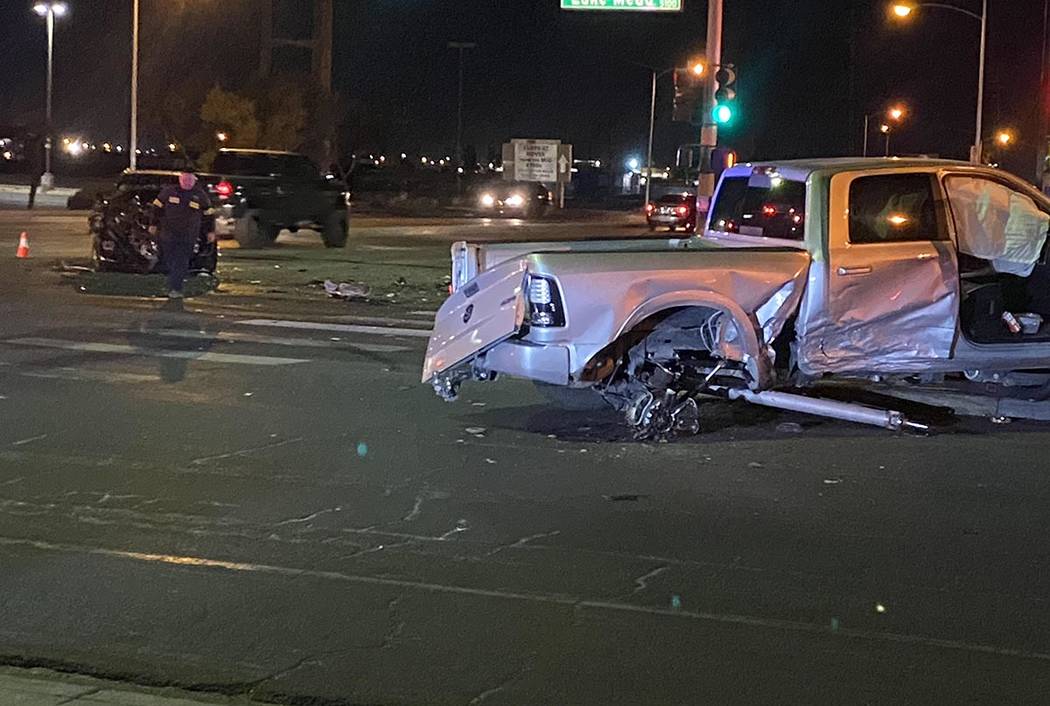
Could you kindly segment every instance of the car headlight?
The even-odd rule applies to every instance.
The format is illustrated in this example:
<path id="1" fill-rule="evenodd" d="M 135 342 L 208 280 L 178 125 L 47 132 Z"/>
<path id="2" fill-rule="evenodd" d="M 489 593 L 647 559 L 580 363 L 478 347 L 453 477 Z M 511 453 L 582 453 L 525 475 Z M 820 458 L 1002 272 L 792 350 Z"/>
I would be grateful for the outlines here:
<path id="1" fill-rule="evenodd" d="M 565 325 L 565 316 L 560 294 L 556 282 L 551 278 L 530 274 L 527 279 L 527 297 L 529 305 L 529 321 L 532 326 L 541 327 L 559 327 Z"/>
<path id="2" fill-rule="evenodd" d="M 524 205 L 525 201 L 524 197 L 520 194 L 515 193 L 508 197 L 505 202 L 506 205 L 511 207 L 516 208 L 520 207 Z"/>
<path id="3" fill-rule="evenodd" d="M 490 207 L 494 205 L 495 199 L 492 194 L 486 193 L 481 196 L 480 201 L 482 205 L 486 207 Z"/>

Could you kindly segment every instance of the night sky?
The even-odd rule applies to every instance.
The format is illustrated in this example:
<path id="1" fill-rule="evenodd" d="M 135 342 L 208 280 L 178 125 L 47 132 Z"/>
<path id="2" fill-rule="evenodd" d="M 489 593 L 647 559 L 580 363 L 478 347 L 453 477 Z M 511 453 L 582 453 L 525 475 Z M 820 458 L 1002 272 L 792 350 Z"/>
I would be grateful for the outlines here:
<path id="1" fill-rule="evenodd" d="M 682 14 L 562 12 L 554 0 L 336 0 L 334 85 L 346 101 L 349 139 L 356 150 L 451 153 L 454 142 L 457 54 L 447 48 L 448 41 L 474 41 L 479 47 L 467 54 L 464 144 L 473 144 L 481 158 L 509 137 L 556 137 L 575 144 L 577 156 L 617 160 L 644 153 L 649 83 L 646 65 L 664 68 L 679 64 L 703 47 L 707 3 L 687 0 Z M 928 9 L 903 25 L 889 21 L 885 3 L 868 0 L 726 0 L 724 59 L 739 66 L 740 120 L 723 138 L 750 159 L 858 153 L 863 116 L 899 99 L 911 108 L 909 119 L 894 137 L 894 151 L 965 158 L 973 133 L 979 24 L 953 12 Z M 81 132 L 93 139 L 127 140 L 130 0 L 71 0 L 72 12 L 57 28 L 55 118 L 60 130 Z M 184 72 L 233 86 L 250 70 L 255 56 L 254 0 L 144 0 L 144 100 L 154 100 L 171 75 Z M 1031 179 L 1036 165 L 1044 0 L 989 0 L 990 34 L 985 133 L 1010 126 L 1023 141 L 1003 163 Z M 43 23 L 30 11 L 31 0 L 0 1 L 0 125 L 29 123 L 42 117 L 45 46 Z M 693 128 L 670 122 L 671 83 L 668 77 L 659 88 L 657 160 L 672 162 L 676 145 L 696 141 Z M 958 0 L 959 5 L 979 10 L 979 0 Z"/>

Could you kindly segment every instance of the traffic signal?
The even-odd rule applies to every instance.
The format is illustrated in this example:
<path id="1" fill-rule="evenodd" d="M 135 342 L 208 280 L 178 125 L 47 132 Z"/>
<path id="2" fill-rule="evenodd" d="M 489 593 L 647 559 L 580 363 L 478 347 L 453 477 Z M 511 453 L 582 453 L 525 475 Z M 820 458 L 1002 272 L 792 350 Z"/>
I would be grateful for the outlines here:
<path id="1" fill-rule="evenodd" d="M 674 97 L 673 120 L 677 122 L 687 122 L 699 126 L 702 122 L 703 103 L 705 83 L 704 70 L 698 71 L 690 69 L 677 69 L 673 72 L 675 93 Z"/>
<path id="2" fill-rule="evenodd" d="M 735 84 L 737 77 L 735 69 L 732 65 L 723 65 L 715 74 L 715 87 L 714 98 L 715 104 L 712 111 L 713 122 L 717 125 L 727 125 L 733 121 L 736 112 L 735 105 L 736 93 Z"/>

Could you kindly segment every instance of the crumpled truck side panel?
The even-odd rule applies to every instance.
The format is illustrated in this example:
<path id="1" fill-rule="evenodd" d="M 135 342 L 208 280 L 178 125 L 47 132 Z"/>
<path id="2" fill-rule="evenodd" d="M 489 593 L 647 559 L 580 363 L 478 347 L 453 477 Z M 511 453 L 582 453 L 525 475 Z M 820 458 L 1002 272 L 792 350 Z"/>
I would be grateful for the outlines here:
<path id="1" fill-rule="evenodd" d="M 703 306 L 721 310 L 732 316 L 746 338 L 745 353 L 764 369 L 768 367 L 767 335 L 775 337 L 796 310 L 804 290 L 810 255 L 804 251 L 788 249 L 734 249 L 713 247 L 674 252 L 638 252 L 630 254 L 593 253 L 586 257 L 558 252 L 529 255 L 528 270 L 554 277 L 561 289 L 567 315 L 567 326 L 559 329 L 531 329 L 527 341 L 570 347 L 570 375 L 578 380 L 592 356 L 650 316 L 676 307 Z"/>

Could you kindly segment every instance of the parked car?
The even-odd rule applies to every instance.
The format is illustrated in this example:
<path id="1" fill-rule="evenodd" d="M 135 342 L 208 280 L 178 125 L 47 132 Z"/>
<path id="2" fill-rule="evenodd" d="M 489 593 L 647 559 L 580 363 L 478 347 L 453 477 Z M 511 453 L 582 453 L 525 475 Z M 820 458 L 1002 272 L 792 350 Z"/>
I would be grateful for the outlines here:
<path id="1" fill-rule="evenodd" d="M 211 174 L 201 176 L 218 208 L 217 231 L 219 235 L 232 235 L 242 247 L 264 247 L 273 243 L 283 228 L 294 232 L 301 228 L 318 230 L 326 247 L 344 247 L 348 236 L 349 193 L 345 184 L 331 175 L 322 175 L 317 168 L 306 156 L 296 153 L 260 150 L 222 149 L 215 158 Z"/>
<path id="2" fill-rule="evenodd" d="M 738 165 L 723 172 L 702 235 L 686 240 L 494 244 L 453 246 L 453 292 L 438 312 L 422 375 L 443 397 L 454 398 L 461 382 L 513 376 L 601 398 L 622 412 L 641 437 L 698 429 L 696 397 L 705 395 L 847 419 L 898 429 L 912 424 L 901 412 L 822 397 L 822 381 L 859 382 L 910 399 L 923 390 L 985 396 L 1001 409 L 1022 388 L 1024 400 L 1012 399 L 1013 416 L 1047 417 L 1050 378 L 1050 270 L 1047 253 L 1050 200 L 1028 184 L 997 169 L 941 160 L 847 158 Z M 1039 409 L 1025 406 L 1030 398 L 1042 403 Z"/>
<path id="3" fill-rule="evenodd" d="M 156 240 L 148 231 L 151 219 L 151 205 L 163 187 L 178 183 L 178 171 L 127 171 L 121 176 L 112 192 L 98 196 L 89 219 L 89 229 L 92 235 L 93 260 L 97 270 L 139 273 L 164 272 Z M 190 271 L 214 273 L 217 263 L 217 246 L 207 240 L 206 224 L 202 224 L 202 229 L 194 249 L 194 255 L 190 265 Z"/>
<path id="4" fill-rule="evenodd" d="M 523 218 L 538 218 L 546 214 L 552 203 L 552 194 L 543 184 L 532 182 L 494 182 L 477 190 L 476 201 L 476 209 L 479 214 L 491 216 L 493 215 Z"/>
<path id="5" fill-rule="evenodd" d="M 688 232 L 695 229 L 697 209 L 696 204 L 696 195 L 689 193 L 673 193 L 664 195 L 655 201 L 646 204 L 645 211 L 649 230 L 654 231 L 659 227 L 666 227 L 671 231 L 681 228 Z"/>

